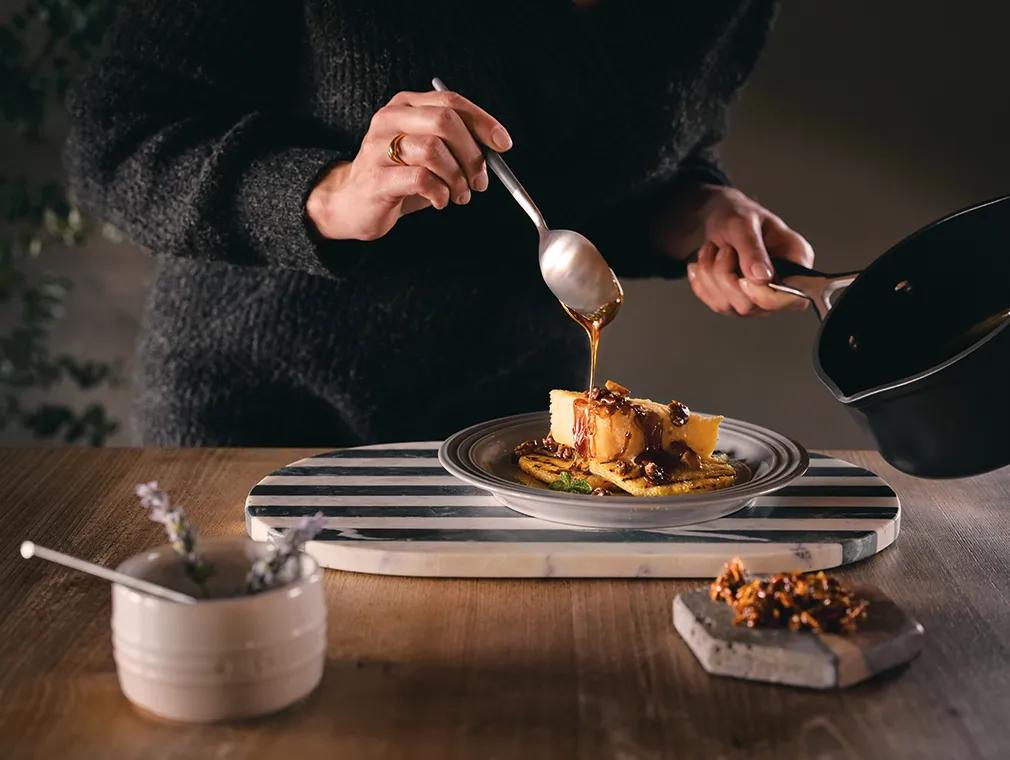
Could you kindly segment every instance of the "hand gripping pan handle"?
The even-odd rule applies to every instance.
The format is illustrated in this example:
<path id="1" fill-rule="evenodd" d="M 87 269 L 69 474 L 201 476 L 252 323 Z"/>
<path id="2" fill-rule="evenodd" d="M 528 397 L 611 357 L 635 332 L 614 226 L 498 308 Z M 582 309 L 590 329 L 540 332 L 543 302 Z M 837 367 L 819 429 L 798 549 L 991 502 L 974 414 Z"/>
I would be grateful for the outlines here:
<path id="1" fill-rule="evenodd" d="M 806 299 L 812 303 L 819 319 L 823 321 L 843 290 L 850 285 L 860 273 L 859 271 L 835 274 L 827 274 L 801 265 L 787 259 L 773 258 L 771 263 L 775 271 L 776 279 L 768 284 L 769 288 Z M 685 263 L 697 263 L 697 251 L 685 259 Z"/>

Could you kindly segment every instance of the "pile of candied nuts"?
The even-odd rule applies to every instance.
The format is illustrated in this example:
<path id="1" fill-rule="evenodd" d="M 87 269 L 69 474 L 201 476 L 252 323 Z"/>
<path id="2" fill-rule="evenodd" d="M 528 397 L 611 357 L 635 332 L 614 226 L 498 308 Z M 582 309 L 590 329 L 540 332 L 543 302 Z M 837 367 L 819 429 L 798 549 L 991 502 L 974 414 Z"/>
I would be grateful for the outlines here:
<path id="1" fill-rule="evenodd" d="M 735 612 L 734 624 L 755 628 L 788 628 L 794 631 L 811 631 L 819 633 L 849 633 L 857 630 L 858 624 L 866 619 L 869 602 L 861 598 L 835 578 L 822 571 L 814 573 L 783 573 L 747 581 L 741 560 L 736 558 L 724 566 L 723 573 L 710 585 L 710 597 L 714 600 L 724 600 Z"/>

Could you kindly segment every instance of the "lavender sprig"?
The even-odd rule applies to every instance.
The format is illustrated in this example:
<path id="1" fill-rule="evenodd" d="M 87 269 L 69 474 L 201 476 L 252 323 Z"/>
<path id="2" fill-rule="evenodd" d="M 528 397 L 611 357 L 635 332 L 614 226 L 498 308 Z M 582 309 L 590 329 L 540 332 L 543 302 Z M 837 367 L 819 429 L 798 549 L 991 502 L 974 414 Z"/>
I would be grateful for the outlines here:
<path id="1" fill-rule="evenodd" d="M 205 583 L 214 573 L 214 565 L 206 561 L 196 550 L 196 532 L 190 523 L 181 506 L 172 504 L 167 493 L 159 488 L 156 480 L 138 485 L 134 489 L 142 507 L 148 510 L 150 519 L 164 525 L 170 543 L 174 551 L 182 558 L 187 576 L 207 594 Z"/>
<path id="2" fill-rule="evenodd" d="M 258 593 L 296 580 L 300 573 L 299 556 L 305 544 L 322 530 L 324 523 L 324 515 L 320 511 L 314 515 L 303 518 L 297 525 L 279 534 L 270 534 L 271 545 L 266 556 L 255 561 L 246 578 L 246 592 L 250 594 Z"/>

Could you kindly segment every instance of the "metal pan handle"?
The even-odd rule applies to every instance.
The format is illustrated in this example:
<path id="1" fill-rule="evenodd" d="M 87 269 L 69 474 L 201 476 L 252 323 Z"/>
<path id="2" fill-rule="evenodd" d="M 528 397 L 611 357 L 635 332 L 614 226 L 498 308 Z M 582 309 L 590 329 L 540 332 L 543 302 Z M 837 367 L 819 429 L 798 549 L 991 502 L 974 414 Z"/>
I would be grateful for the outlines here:
<path id="1" fill-rule="evenodd" d="M 804 298 L 811 302 L 819 319 L 823 320 L 831 310 L 840 294 L 856 279 L 860 271 L 835 274 L 826 274 L 785 259 L 772 259 L 771 261 L 778 279 L 768 284 L 770 288 Z"/>

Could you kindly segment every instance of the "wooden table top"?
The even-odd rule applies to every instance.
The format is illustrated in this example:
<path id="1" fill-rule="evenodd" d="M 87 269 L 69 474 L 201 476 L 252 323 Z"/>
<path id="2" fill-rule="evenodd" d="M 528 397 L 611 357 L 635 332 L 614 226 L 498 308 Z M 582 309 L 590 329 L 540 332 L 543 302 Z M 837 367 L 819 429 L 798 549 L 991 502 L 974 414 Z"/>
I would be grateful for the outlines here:
<path id="1" fill-rule="evenodd" d="M 845 451 L 831 452 L 877 471 L 898 491 L 903 505 L 903 527 L 897 545 L 838 574 L 879 585 L 926 626 L 926 650 L 910 665 L 843 692 L 825 693 L 712 677 L 702 670 L 671 625 L 673 595 L 698 583 L 672 580 L 454 580 L 386 577 L 327 571 L 329 618 L 327 665 L 321 686 L 306 701 L 272 717 L 226 725 L 178 726 L 144 719 L 123 698 L 117 684 L 109 634 L 110 592 L 107 584 L 46 563 L 21 561 L 17 545 L 25 538 L 110 566 L 162 540 L 160 527 L 148 521 L 133 498 L 134 483 L 156 479 L 183 505 L 205 536 L 242 534 L 242 507 L 247 488 L 274 469 L 311 452 L 288 450 L 0 449 L 0 756 L 73 758 L 310 757 L 396 758 L 403 757 L 641 758 L 662 757 L 1008 757 L 1010 739 L 1010 470 L 956 482 L 916 481 L 884 465 L 875 453 Z"/>

